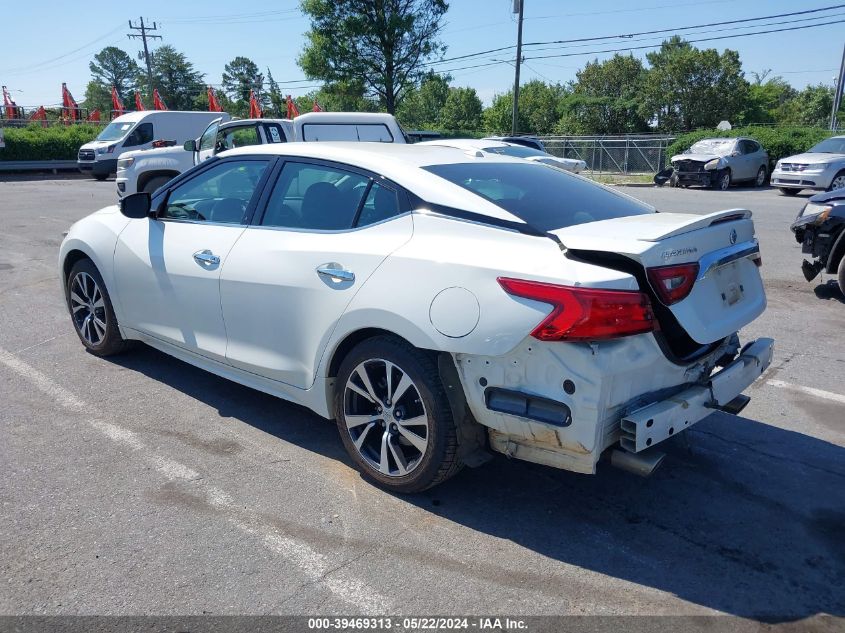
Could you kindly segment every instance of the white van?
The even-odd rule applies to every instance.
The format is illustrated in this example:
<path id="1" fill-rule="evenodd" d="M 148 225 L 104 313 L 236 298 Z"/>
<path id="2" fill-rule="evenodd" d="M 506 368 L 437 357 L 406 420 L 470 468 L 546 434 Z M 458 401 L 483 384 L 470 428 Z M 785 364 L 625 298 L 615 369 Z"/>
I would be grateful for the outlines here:
<path id="1" fill-rule="evenodd" d="M 155 141 L 167 141 L 181 146 L 186 140 L 196 138 L 213 119 L 230 120 L 229 114 L 214 112 L 168 111 L 138 111 L 125 114 L 116 118 L 92 141 L 81 146 L 78 153 L 78 167 L 81 172 L 90 172 L 97 180 L 103 180 L 116 171 L 118 158 L 126 151 L 152 148 Z"/>
<path id="2" fill-rule="evenodd" d="M 241 146 L 301 141 L 357 141 L 405 143 L 406 138 L 396 119 L 392 115 L 380 113 L 336 112 L 305 113 L 293 119 L 259 119 L 213 120 L 197 138 L 187 140 L 183 146 L 128 152 L 117 162 L 116 186 L 119 197 L 142 191 L 152 193 L 174 177 L 220 152 Z"/>

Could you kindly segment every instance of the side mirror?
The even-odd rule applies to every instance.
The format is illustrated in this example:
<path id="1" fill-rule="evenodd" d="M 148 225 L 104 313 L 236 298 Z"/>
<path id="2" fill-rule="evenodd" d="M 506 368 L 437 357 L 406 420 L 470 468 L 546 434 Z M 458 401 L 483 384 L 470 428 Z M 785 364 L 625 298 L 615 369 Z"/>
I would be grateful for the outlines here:
<path id="1" fill-rule="evenodd" d="M 191 139 L 187 141 L 186 141 L 183 146 L 184 150 L 192 152 L 194 152 L 198 151 L 197 147 L 197 143 L 195 139 Z"/>
<path id="2" fill-rule="evenodd" d="M 729 154 L 733 157 L 736 157 L 741 155 L 740 151 L 736 150 Z"/>
<path id="3" fill-rule="evenodd" d="M 151 197 L 149 193 L 143 192 L 139 192 L 127 196 L 121 199 L 119 203 L 120 212 L 127 218 L 136 219 L 142 219 L 151 216 Z"/>

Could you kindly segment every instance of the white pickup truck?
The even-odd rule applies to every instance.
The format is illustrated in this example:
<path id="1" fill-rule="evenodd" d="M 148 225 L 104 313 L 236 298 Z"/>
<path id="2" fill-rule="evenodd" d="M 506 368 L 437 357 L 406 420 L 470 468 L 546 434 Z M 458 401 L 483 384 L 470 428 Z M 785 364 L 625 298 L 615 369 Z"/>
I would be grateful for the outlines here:
<path id="1" fill-rule="evenodd" d="M 396 119 L 390 114 L 349 112 L 345 113 L 316 112 L 303 114 L 293 119 L 245 119 L 225 121 L 221 118 L 212 121 L 198 139 L 188 141 L 183 145 L 123 153 L 117 162 L 116 186 L 119 198 L 137 192 L 152 193 L 174 177 L 222 151 L 252 145 L 298 141 L 348 141 L 406 143 L 406 138 Z"/>

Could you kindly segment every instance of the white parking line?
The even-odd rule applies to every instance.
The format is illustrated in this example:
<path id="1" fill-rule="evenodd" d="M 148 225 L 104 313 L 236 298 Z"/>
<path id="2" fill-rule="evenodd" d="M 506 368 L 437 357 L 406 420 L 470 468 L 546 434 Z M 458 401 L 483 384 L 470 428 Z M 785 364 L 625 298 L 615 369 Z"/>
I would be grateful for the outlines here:
<path id="1" fill-rule="evenodd" d="M 772 379 L 765 381 L 768 385 L 806 394 L 840 403 L 845 405 L 845 395 L 839 394 L 810 387 L 794 384 L 779 380 Z"/>
<path id="2" fill-rule="evenodd" d="M 107 438 L 130 449 L 170 481 L 183 480 L 195 482 L 200 486 L 207 503 L 223 512 L 228 522 L 244 533 L 257 538 L 264 547 L 291 562 L 315 583 L 320 583 L 338 598 L 364 613 L 376 615 L 394 611 L 389 600 L 343 568 L 343 562 L 334 565 L 323 555 L 306 544 L 291 538 L 263 522 L 259 515 L 236 505 L 225 491 L 200 481 L 201 475 L 187 466 L 150 450 L 134 431 L 98 418 L 95 409 L 44 374 L 0 347 L 0 362 L 71 412 L 85 415 L 90 426 Z"/>

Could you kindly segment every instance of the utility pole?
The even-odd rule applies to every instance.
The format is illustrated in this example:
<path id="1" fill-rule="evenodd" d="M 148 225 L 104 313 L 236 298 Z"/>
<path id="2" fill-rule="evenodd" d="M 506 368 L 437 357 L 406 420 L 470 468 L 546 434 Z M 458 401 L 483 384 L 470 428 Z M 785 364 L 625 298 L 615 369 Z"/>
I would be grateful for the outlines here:
<path id="1" fill-rule="evenodd" d="M 843 94 L 843 88 L 845 88 L 845 45 L 843 45 L 843 54 L 837 81 L 835 88 L 833 103 L 830 122 L 830 130 L 835 131 L 837 127 L 837 116 L 839 108 L 842 104 Z"/>
<path id="2" fill-rule="evenodd" d="M 524 0 L 514 0 L 514 13 L 518 13 L 518 29 L 517 44 L 515 66 L 515 74 L 513 95 L 512 116 L 512 134 L 516 135 L 518 131 L 518 106 L 519 94 L 520 72 L 520 66 L 522 54 L 522 40 L 523 18 Z"/>
<path id="3" fill-rule="evenodd" d="M 137 39 L 139 38 L 143 40 L 144 54 L 147 72 L 148 86 L 148 90 L 150 97 L 153 93 L 153 84 L 149 51 L 147 39 L 162 39 L 161 35 L 151 35 L 148 33 L 157 30 L 157 25 L 154 21 L 152 27 L 146 26 L 142 16 L 140 19 L 140 26 L 134 26 L 131 20 L 129 22 L 129 28 L 136 31 L 140 31 L 140 34 L 136 33 L 126 34 L 129 39 Z"/>

